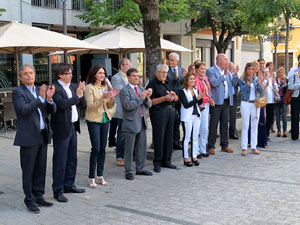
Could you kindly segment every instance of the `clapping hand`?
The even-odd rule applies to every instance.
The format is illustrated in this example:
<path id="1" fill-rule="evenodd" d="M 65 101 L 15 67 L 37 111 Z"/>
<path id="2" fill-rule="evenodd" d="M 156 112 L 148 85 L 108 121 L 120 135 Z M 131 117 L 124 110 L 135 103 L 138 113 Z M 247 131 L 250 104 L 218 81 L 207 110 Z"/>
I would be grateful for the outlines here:
<path id="1" fill-rule="evenodd" d="M 39 95 L 44 99 L 45 99 L 47 86 L 44 84 L 43 83 L 40 87 L 40 91 Z"/>
<path id="2" fill-rule="evenodd" d="M 237 75 L 239 71 L 239 66 L 237 65 L 234 70 L 234 73 L 232 73 Z"/>
<path id="3" fill-rule="evenodd" d="M 206 93 L 202 92 L 198 94 L 200 95 L 197 96 L 197 100 L 198 100 L 202 99 L 205 94 Z"/>
<path id="4" fill-rule="evenodd" d="M 85 82 L 83 81 L 84 82 L 80 82 L 78 87 L 76 91 L 76 94 L 78 98 L 81 98 L 82 97 L 85 90 Z"/>
<path id="5" fill-rule="evenodd" d="M 148 88 L 147 91 L 146 99 L 149 99 L 151 97 L 152 93 L 152 88 Z"/>
<path id="6" fill-rule="evenodd" d="M 46 94 L 48 102 L 51 102 L 52 100 L 52 98 L 55 93 L 55 86 L 53 85 L 49 85 L 47 90 L 47 94 Z"/>

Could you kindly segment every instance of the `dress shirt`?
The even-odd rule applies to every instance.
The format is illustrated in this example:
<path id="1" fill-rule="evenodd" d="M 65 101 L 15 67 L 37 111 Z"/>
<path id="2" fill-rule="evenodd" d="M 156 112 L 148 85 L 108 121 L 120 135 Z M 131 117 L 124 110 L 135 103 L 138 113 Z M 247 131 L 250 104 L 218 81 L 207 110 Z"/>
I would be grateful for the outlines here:
<path id="1" fill-rule="evenodd" d="M 223 83 L 225 88 L 224 95 L 224 99 L 228 99 L 229 95 L 228 94 L 228 85 L 227 81 L 228 82 L 227 78 L 228 74 L 226 77 L 225 72 L 225 71 L 220 69 L 220 66 L 219 68 L 217 64 L 216 66 L 222 76 L 224 76 L 225 80 Z"/>
<path id="2" fill-rule="evenodd" d="M 128 82 L 127 75 L 121 71 L 120 70 L 121 73 L 124 77 L 126 85 L 128 84 Z"/>
<path id="3" fill-rule="evenodd" d="M 274 103 L 274 96 L 273 91 L 272 78 L 269 78 L 269 83 L 266 89 L 267 95 L 267 104 L 271 104 Z M 268 81 L 264 80 L 264 84 L 268 83 L 266 82 Z"/>
<path id="4" fill-rule="evenodd" d="M 39 98 L 39 99 L 43 104 L 45 101 L 41 96 L 37 96 L 36 92 L 36 88 L 34 85 L 32 89 L 30 86 L 25 85 L 26 87 L 34 97 L 35 99 Z M 42 113 L 40 109 L 41 108 L 37 108 L 40 118 L 40 130 L 41 130 L 45 129 L 45 124 L 43 118 Z"/>
<path id="5" fill-rule="evenodd" d="M 135 91 L 139 98 L 140 96 L 139 92 L 138 94 L 138 89 L 137 85 L 133 85 L 130 83 L 129 82 L 130 87 Z M 142 105 L 141 106 L 141 116 L 143 116 L 144 115 Z"/>
<path id="6" fill-rule="evenodd" d="M 58 80 L 58 83 L 63 87 L 67 94 L 68 98 L 72 98 L 72 93 L 69 87 L 70 87 L 70 83 L 66 84 L 60 80 Z M 72 109 L 72 113 L 71 122 L 73 123 L 77 121 L 78 119 L 78 113 L 76 107 L 76 105 L 72 105 L 71 107 Z"/>

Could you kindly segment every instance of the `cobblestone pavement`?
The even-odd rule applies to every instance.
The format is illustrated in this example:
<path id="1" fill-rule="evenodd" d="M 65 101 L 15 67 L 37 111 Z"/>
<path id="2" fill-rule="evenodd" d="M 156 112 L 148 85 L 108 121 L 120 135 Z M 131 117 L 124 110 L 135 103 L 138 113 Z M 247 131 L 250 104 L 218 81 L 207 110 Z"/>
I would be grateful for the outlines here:
<path id="1" fill-rule="evenodd" d="M 163 168 L 160 174 L 155 173 L 152 177 L 136 176 L 134 181 L 127 181 L 124 177 L 124 168 L 116 166 L 115 156 L 112 148 L 108 148 L 105 169 L 105 178 L 110 183 L 108 187 L 98 186 L 96 190 L 88 188 L 88 167 L 90 147 L 90 143 L 85 123 L 81 122 L 83 133 L 78 136 L 78 159 L 77 186 L 86 188 L 86 194 L 65 194 L 69 199 L 69 203 L 59 203 L 53 199 L 51 188 L 52 178 L 52 146 L 49 145 L 46 189 L 45 198 L 50 201 L 54 202 L 55 206 L 48 208 L 41 208 L 41 213 L 36 215 L 30 214 L 25 207 L 23 200 L 24 196 L 21 186 L 21 172 L 19 158 L 19 148 L 11 146 L 15 132 L 11 131 L 6 135 L 1 131 L 0 136 L 0 224 L 11 225 L 17 225 L 51 224 L 55 225 L 68 224 L 139 224 L 204 224 L 208 225 L 221 224 L 300 224 L 300 141 L 292 141 L 288 138 L 278 138 L 272 133 L 269 149 L 261 149 L 261 155 L 255 155 L 249 154 L 245 157 L 241 157 L 240 140 L 230 140 L 230 146 L 236 150 L 233 154 L 221 152 L 217 144 L 217 154 L 207 159 L 202 159 L 199 167 L 194 166 L 190 168 L 183 167 L 181 151 L 173 151 L 173 163 L 178 166 L 177 171 Z M 147 164 L 148 168 L 154 170 L 151 161 L 154 150 L 149 150 Z M 152 132 L 148 130 L 148 140 Z M 237 122 L 240 130 L 241 120 Z"/>

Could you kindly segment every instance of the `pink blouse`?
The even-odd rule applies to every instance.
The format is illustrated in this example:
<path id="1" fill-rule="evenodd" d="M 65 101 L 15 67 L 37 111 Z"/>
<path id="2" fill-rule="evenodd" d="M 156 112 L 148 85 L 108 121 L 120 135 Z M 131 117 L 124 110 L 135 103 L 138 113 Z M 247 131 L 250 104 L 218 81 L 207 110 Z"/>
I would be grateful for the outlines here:
<path id="1" fill-rule="evenodd" d="M 207 88 L 206 93 L 210 93 L 210 86 L 208 86 L 202 82 L 200 78 L 197 75 L 196 77 L 196 86 L 199 92 L 200 93 L 204 92 L 204 89 Z M 204 106 L 205 104 L 210 102 L 210 98 L 207 94 L 203 96 L 203 101 L 202 105 Z M 205 79 L 208 84 L 208 79 L 206 75 L 205 78 Z"/>

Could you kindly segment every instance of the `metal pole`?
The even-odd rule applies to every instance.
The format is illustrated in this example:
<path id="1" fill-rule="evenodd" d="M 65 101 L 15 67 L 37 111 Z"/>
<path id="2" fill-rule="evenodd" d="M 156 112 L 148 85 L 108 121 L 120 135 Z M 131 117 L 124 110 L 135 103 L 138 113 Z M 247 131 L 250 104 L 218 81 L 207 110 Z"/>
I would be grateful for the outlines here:
<path id="1" fill-rule="evenodd" d="M 285 50 L 285 73 L 287 74 L 289 71 L 289 52 L 288 50 L 289 46 L 288 48 L 289 42 L 289 31 L 290 29 L 289 20 L 290 19 L 286 18 L 286 35 Z"/>
<path id="2" fill-rule="evenodd" d="M 48 54 L 48 67 L 49 81 L 49 85 L 52 85 L 52 70 L 51 57 L 50 52 L 48 52 L 49 56 Z M 49 24 L 48 28 L 49 32 L 51 30 L 50 26 Z"/>
<path id="3" fill-rule="evenodd" d="M 274 37 L 273 41 L 275 53 L 273 54 L 275 54 L 274 59 L 274 72 L 277 71 L 277 54 L 278 38 L 278 32 L 276 29 L 274 32 L 274 36 L 272 37 Z"/>
<path id="4" fill-rule="evenodd" d="M 62 0 L 63 4 L 63 32 L 66 36 L 67 35 L 67 31 L 66 16 L 66 1 L 68 0 Z M 67 63 L 68 63 L 67 60 L 67 51 L 64 51 L 64 62 Z"/>

